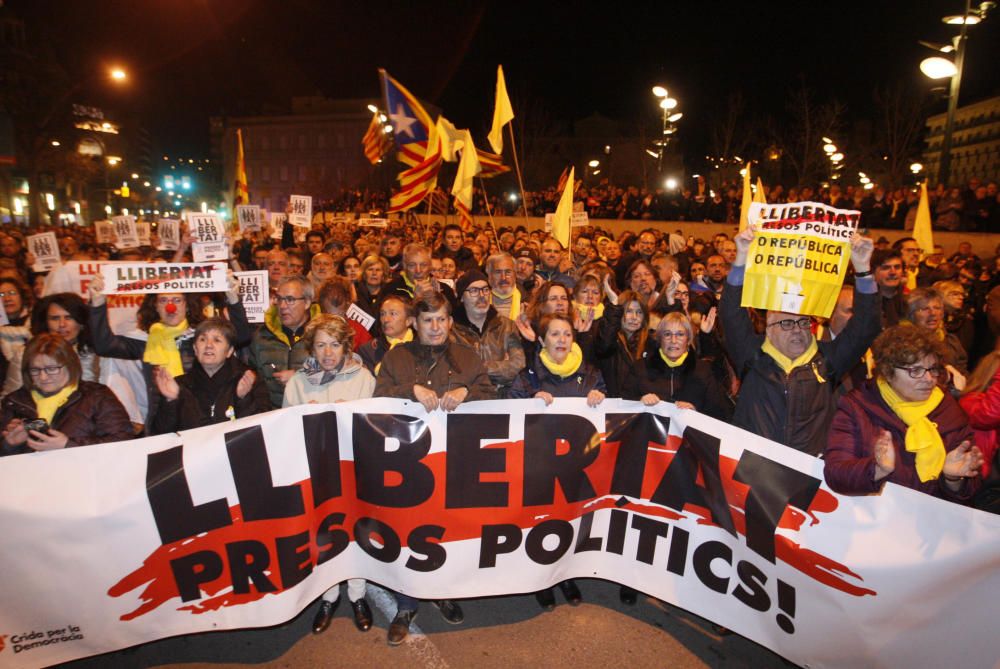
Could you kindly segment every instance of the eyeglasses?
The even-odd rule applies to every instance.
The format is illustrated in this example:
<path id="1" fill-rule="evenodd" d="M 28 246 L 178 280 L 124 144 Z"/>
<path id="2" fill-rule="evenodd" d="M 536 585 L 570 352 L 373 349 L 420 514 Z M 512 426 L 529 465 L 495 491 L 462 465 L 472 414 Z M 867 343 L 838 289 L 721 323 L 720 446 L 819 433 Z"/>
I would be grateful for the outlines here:
<path id="1" fill-rule="evenodd" d="M 680 297 L 688 297 L 689 295 L 689 291 L 675 291 L 675 296 Z"/>
<path id="2" fill-rule="evenodd" d="M 184 303 L 185 299 L 182 297 L 175 297 L 171 298 L 161 297 L 156 299 L 156 304 L 159 306 L 165 306 L 171 304 L 178 306 Z"/>
<path id="3" fill-rule="evenodd" d="M 40 377 L 44 371 L 45 376 L 53 376 L 59 373 L 65 366 L 63 365 L 55 365 L 57 366 L 34 367 L 29 368 L 29 375 L 32 377 Z"/>
<path id="4" fill-rule="evenodd" d="M 778 326 L 785 331 L 791 331 L 797 327 L 800 329 L 807 329 L 811 327 L 811 319 L 807 317 L 796 319 L 784 319 L 768 324 L 767 327 Z"/>
<path id="5" fill-rule="evenodd" d="M 472 297 L 488 296 L 491 290 L 489 286 L 482 287 L 470 287 L 466 289 L 466 293 Z"/>
<path id="6" fill-rule="evenodd" d="M 0 292 L 0 297 L 12 297 L 19 296 L 20 292 L 16 290 L 10 290 L 8 291 Z"/>
<path id="7" fill-rule="evenodd" d="M 683 331 L 679 332 L 663 332 L 661 336 L 662 339 L 667 340 L 672 339 L 679 340 L 688 339 L 688 334 Z"/>
<path id="8" fill-rule="evenodd" d="M 928 367 L 918 366 L 908 367 L 896 366 L 897 369 L 905 370 L 912 379 L 922 379 L 926 373 L 930 373 L 935 378 L 940 377 L 945 371 L 942 366 Z"/>
<path id="9" fill-rule="evenodd" d="M 285 304 L 287 306 L 291 306 L 296 302 L 301 300 L 304 301 L 307 299 L 304 297 L 298 297 L 287 295 L 289 296 L 276 296 L 275 298 L 276 302 Z"/>

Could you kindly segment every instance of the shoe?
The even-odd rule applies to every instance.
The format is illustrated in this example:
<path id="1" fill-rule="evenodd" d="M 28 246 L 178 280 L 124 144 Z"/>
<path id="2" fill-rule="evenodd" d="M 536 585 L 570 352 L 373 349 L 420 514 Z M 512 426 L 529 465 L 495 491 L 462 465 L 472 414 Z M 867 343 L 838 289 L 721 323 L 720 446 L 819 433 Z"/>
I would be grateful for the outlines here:
<path id="1" fill-rule="evenodd" d="M 398 611 L 391 623 L 387 635 L 387 641 L 389 646 L 398 646 L 407 638 L 411 622 L 415 619 L 417 611 Z"/>
<path id="2" fill-rule="evenodd" d="M 578 606 L 582 601 L 582 595 L 579 589 L 573 580 L 571 579 L 558 583 L 559 587 L 567 601 L 573 606 Z"/>
<path id="3" fill-rule="evenodd" d="M 354 623 L 358 630 L 364 632 L 369 630 L 372 626 L 372 613 L 368 604 L 365 597 L 350 603 L 353 611 Z"/>
<path id="4" fill-rule="evenodd" d="M 314 618 L 311 631 L 315 634 L 319 634 L 326 630 L 329 626 L 339 601 L 330 602 L 322 600 L 319 608 Z"/>
<path id="5" fill-rule="evenodd" d="M 554 592 L 552 588 L 549 588 L 535 593 L 536 600 L 543 610 L 548 611 L 552 611 L 556 606 L 556 602 Z"/>
<path id="6" fill-rule="evenodd" d="M 464 614 L 458 603 L 452 600 L 436 600 L 432 603 L 437 607 L 445 621 L 454 625 L 461 624 L 464 620 Z"/>
<path id="7" fill-rule="evenodd" d="M 620 586 L 619 595 L 620 601 L 624 604 L 631 606 L 636 604 L 637 600 L 637 591 L 627 586 Z"/>

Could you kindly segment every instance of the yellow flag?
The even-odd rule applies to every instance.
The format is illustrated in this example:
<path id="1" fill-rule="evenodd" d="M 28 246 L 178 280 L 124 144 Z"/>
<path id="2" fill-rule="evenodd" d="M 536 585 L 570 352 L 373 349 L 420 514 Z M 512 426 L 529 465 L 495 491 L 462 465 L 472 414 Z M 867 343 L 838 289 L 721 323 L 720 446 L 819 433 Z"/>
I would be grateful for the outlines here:
<path id="1" fill-rule="evenodd" d="M 752 193 L 750 185 L 750 163 L 747 162 L 744 170 L 742 198 L 740 214 L 739 228 L 740 232 L 747 228 L 748 222 L 749 209 L 752 201 Z"/>
<path id="2" fill-rule="evenodd" d="M 756 183 L 756 191 L 754 194 L 753 201 L 758 203 L 767 204 L 765 189 L 760 177 L 758 176 Z"/>
<path id="3" fill-rule="evenodd" d="M 454 184 L 451 192 L 467 209 L 471 210 L 473 202 L 473 186 L 474 178 L 482 169 L 473 143 L 471 134 L 468 130 L 464 130 L 461 148 L 461 159 L 459 163 Z"/>
<path id="4" fill-rule="evenodd" d="M 442 116 L 439 116 L 434 127 L 434 135 L 440 143 L 441 158 L 447 162 L 456 162 L 458 159 L 458 151 L 462 149 L 463 131 L 459 130 L 449 121 Z"/>
<path id="5" fill-rule="evenodd" d="M 247 177 L 243 142 L 241 129 L 237 129 L 237 152 L 235 169 L 236 173 L 234 193 L 234 204 L 249 204 L 248 182 Z"/>
<path id="6" fill-rule="evenodd" d="M 571 239 L 571 219 L 573 211 L 573 197 L 575 180 L 574 175 L 575 170 L 571 167 L 568 178 L 553 218 L 552 235 L 555 239 L 561 243 L 564 249 L 569 248 Z"/>
<path id="7" fill-rule="evenodd" d="M 932 254 L 934 248 L 932 230 L 931 217 L 927 192 L 927 185 L 926 180 L 921 185 L 921 192 L 914 224 L 913 236 L 920 247 L 925 257 Z"/>
<path id="8" fill-rule="evenodd" d="M 514 119 L 514 113 L 507 93 L 502 66 L 498 66 L 497 76 L 495 105 L 491 130 L 488 135 L 489 142 L 495 153 L 502 154 L 503 146 L 503 139 L 502 134 L 503 126 Z"/>

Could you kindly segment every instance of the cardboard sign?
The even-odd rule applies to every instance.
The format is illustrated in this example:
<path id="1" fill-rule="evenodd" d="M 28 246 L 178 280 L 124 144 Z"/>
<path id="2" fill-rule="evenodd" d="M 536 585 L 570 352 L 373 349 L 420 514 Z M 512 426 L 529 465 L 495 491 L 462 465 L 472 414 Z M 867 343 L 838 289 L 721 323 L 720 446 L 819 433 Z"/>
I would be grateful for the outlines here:
<path id="1" fill-rule="evenodd" d="M 138 241 L 140 246 L 151 246 L 151 227 L 148 221 L 137 220 L 135 223 Z"/>
<path id="2" fill-rule="evenodd" d="M 101 265 L 100 270 L 105 282 L 105 293 L 112 294 L 153 293 L 224 292 L 228 291 L 226 264 L 222 263 L 199 264 L 195 263 L 117 263 Z"/>
<path id="3" fill-rule="evenodd" d="M 99 244 L 113 244 L 115 241 L 115 237 L 114 224 L 109 220 L 100 220 L 94 221 L 95 235 L 95 241 Z"/>
<path id="4" fill-rule="evenodd" d="M 384 218 L 361 217 L 358 221 L 358 227 L 369 227 L 384 228 L 388 227 L 388 220 Z"/>
<path id="5" fill-rule="evenodd" d="M 54 231 L 27 236 L 28 247 L 35 259 L 32 269 L 36 272 L 46 272 L 59 265 L 61 260 L 60 254 L 56 237 Z"/>
<path id="6" fill-rule="evenodd" d="M 261 219 L 261 210 L 259 206 L 255 205 L 238 205 L 236 208 L 236 216 L 240 232 L 256 232 L 260 231 L 262 226 Z"/>
<path id="7" fill-rule="evenodd" d="M 844 280 L 851 255 L 850 236 L 856 231 L 860 215 L 859 211 L 836 209 L 814 201 L 782 204 L 751 203 L 748 222 L 759 227 L 749 251 L 741 306 L 758 308 L 827 318 L 831 315 Z"/>
<path id="8" fill-rule="evenodd" d="M 301 195 L 290 195 L 290 212 L 288 220 L 290 224 L 301 227 L 311 227 L 312 217 L 312 197 Z"/>
<path id="9" fill-rule="evenodd" d="M 111 221 L 113 225 L 115 240 L 113 243 L 119 248 L 126 249 L 139 247 L 139 241 L 138 234 L 135 223 L 137 217 L 131 216 L 119 216 L 113 217 Z"/>
<path id="10" fill-rule="evenodd" d="M 257 271 L 233 272 L 240 283 L 240 298 L 246 312 L 248 323 L 263 323 L 265 313 L 270 305 L 268 272 L 264 270 Z"/>
<path id="11" fill-rule="evenodd" d="M 352 303 L 346 313 L 346 318 L 353 320 L 361 324 L 366 330 L 370 331 L 375 322 L 375 318 L 359 307 L 356 304 Z"/>
<path id="12" fill-rule="evenodd" d="M 192 257 L 194 261 L 198 263 L 207 262 L 213 262 L 221 260 L 227 260 L 229 257 L 229 246 L 225 240 L 220 242 L 192 242 Z"/>
<path id="13" fill-rule="evenodd" d="M 269 222 L 272 229 L 270 236 L 271 238 L 281 240 L 284 226 L 287 220 L 287 215 L 282 213 L 272 212 L 270 215 Z"/>
<path id="14" fill-rule="evenodd" d="M 589 218 L 587 212 L 583 211 L 574 211 L 571 215 L 571 227 L 581 227 L 589 225 Z"/>
<path id="15" fill-rule="evenodd" d="M 180 221 L 176 219 L 161 219 L 158 223 L 158 234 L 160 242 L 159 247 L 160 250 L 178 250 L 180 241 Z"/>
<path id="16" fill-rule="evenodd" d="M 217 214 L 188 214 L 188 221 L 189 230 L 195 241 L 192 244 L 192 256 L 195 262 L 211 262 L 221 260 L 229 259 L 229 250 L 228 243 L 225 237 L 226 232 L 224 223 Z"/>

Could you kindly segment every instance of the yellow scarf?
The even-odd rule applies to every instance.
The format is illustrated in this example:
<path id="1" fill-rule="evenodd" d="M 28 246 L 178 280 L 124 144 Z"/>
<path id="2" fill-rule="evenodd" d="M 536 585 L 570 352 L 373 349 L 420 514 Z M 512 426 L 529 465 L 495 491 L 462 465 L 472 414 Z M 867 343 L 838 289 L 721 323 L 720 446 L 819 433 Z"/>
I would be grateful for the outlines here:
<path id="1" fill-rule="evenodd" d="M 147 363 L 165 367 L 173 378 L 184 374 L 183 364 L 175 339 L 189 328 L 188 320 L 184 319 L 176 326 L 168 326 L 161 323 L 155 323 L 150 328 L 143 359 Z"/>
<path id="2" fill-rule="evenodd" d="M 915 454 L 915 464 L 920 481 L 924 482 L 938 478 L 942 471 L 946 456 L 945 447 L 935 424 L 926 417 L 943 401 L 944 393 L 936 386 L 927 400 L 921 401 L 904 401 L 883 378 L 877 378 L 877 386 L 882 398 L 893 412 L 908 426 L 905 436 L 905 447 L 907 451 Z"/>
<path id="3" fill-rule="evenodd" d="M 816 353 L 818 349 L 815 338 L 813 338 L 807 350 L 800 356 L 794 360 L 789 358 L 776 349 L 767 338 L 762 346 L 761 350 L 773 358 L 786 375 L 791 373 L 792 370 L 807 363 Z"/>
<path id="4" fill-rule="evenodd" d="M 603 316 L 604 310 L 604 305 L 602 302 L 593 307 L 586 306 L 575 301 L 574 300 L 573 305 L 581 319 L 586 319 L 589 315 L 590 311 L 593 310 L 593 319 L 595 321 Z"/>
<path id="5" fill-rule="evenodd" d="M 36 406 L 37 416 L 50 424 L 57 410 L 67 401 L 69 397 L 77 388 L 77 384 L 71 384 L 51 396 L 45 396 L 34 390 L 30 391 Z"/>
<path id="6" fill-rule="evenodd" d="M 576 373 L 583 362 L 583 358 L 582 351 L 576 342 L 574 342 L 564 362 L 560 364 L 555 362 L 544 348 L 541 351 L 540 358 L 545 367 L 552 373 L 557 375 L 562 378 L 566 378 Z"/>
<path id="7" fill-rule="evenodd" d="M 684 364 L 687 358 L 689 353 L 687 351 L 683 354 L 675 361 L 670 360 L 665 354 L 662 349 L 658 349 L 659 354 L 662 360 L 666 363 L 668 367 L 675 368 L 679 367 Z"/>
<path id="8" fill-rule="evenodd" d="M 391 350 L 400 344 L 408 342 L 413 340 L 413 333 L 411 329 L 407 328 L 402 338 L 393 338 L 386 336 L 386 339 L 389 344 L 389 350 Z M 375 367 L 375 375 L 378 375 L 381 367 L 381 361 Z"/>
<path id="9" fill-rule="evenodd" d="M 917 287 L 917 277 L 920 270 L 906 270 L 906 277 L 907 281 L 906 285 L 907 291 L 914 291 Z"/>
<path id="10" fill-rule="evenodd" d="M 521 298 L 520 291 L 516 288 L 514 288 L 509 299 L 511 300 L 510 307 L 510 312 L 508 316 L 511 320 L 515 320 L 521 312 Z M 493 291 L 494 296 L 502 300 L 506 300 L 506 298 Z"/>

